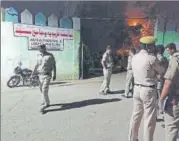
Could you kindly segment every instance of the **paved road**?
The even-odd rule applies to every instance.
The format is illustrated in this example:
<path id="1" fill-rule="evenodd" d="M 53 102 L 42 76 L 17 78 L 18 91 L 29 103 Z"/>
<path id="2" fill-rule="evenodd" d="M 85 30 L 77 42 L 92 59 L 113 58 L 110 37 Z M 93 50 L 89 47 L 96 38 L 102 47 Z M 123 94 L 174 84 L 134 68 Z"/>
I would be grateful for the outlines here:
<path id="1" fill-rule="evenodd" d="M 52 85 L 49 93 L 50 93 L 51 104 L 54 106 L 49 107 L 48 112 L 42 116 L 39 112 L 40 106 L 40 95 L 38 89 L 20 88 L 9 89 L 5 88 L 2 89 L 1 100 L 2 107 L 1 110 L 1 129 L 2 141 L 127 141 L 128 128 L 131 114 L 132 112 L 132 99 L 126 99 L 121 96 L 124 88 L 125 72 L 120 74 L 114 74 L 112 77 L 112 81 L 111 88 L 116 94 L 104 96 L 98 94 L 99 88 L 101 84 L 102 77 L 94 78 L 94 79 L 78 81 L 67 83 Z M 158 123 L 156 128 L 155 137 L 155 141 L 164 141 L 164 130 L 161 126 L 162 123 Z M 143 133 L 141 129 L 140 135 L 140 139 L 143 140 Z"/>

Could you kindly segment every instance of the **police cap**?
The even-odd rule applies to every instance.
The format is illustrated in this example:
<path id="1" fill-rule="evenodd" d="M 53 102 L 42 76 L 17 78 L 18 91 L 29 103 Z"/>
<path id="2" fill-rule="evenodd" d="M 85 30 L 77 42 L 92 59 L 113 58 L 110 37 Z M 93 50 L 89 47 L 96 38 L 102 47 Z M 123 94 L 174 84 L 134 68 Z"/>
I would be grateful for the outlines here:
<path id="1" fill-rule="evenodd" d="M 150 44 L 154 44 L 156 42 L 156 38 L 153 36 L 146 36 L 144 37 L 143 37 L 140 39 L 140 43 L 149 45 Z"/>

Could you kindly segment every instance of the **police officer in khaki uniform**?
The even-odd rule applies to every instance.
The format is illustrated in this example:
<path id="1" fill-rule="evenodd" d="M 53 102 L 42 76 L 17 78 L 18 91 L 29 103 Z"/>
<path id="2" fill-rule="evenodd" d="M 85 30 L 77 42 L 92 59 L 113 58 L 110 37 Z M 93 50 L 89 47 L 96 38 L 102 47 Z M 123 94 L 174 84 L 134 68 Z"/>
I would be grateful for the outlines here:
<path id="1" fill-rule="evenodd" d="M 125 97 L 128 98 L 129 96 L 130 91 L 133 95 L 133 90 L 134 80 L 132 72 L 132 65 L 131 64 L 133 56 L 136 54 L 136 50 L 133 48 L 131 48 L 129 52 L 128 62 L 127 69 L 126 83 L 125 92 Z"/>
<path id="2" fill-rule="evenodd" d="M 161 74 L 160 75 L 164 74 L 165 69 L 160 65 L 158 60 L 154 54 L 155 46 L 155 38 L 152 36 L 147 36 L 140 39 L 141 45 L 141 51 L 133 57 L 132 62 L 132 71 L 134 78 L 134 84 L 133 105 L 133 111 L 130 124 L 129 135 L 129 141 L 138 141 L 138 134 L 139 128 L 143 114 L 144 116 L 144 137 L 143 141 L 153 141 L 153 136 L 156 124 L 157 106 L 157 92 L 156 88 L 157 78 L 157 74 Z"/>
<path id="3" fill-rule="evenodd" d="M 113 64 L 112 51 L 111 46 L 108 45 L 106 49 L 106 51 L 103 56 L 102 59 L 101 63 L 103 67 L 103 69 L 104 79 L 100 90 L 100 94 L 106 94 L 110 92 L 110 91 L 109 87 L 112 73 Z"/>
<path id="4" fill-rule="evenodd" d="M 52 70 L 53 72 L 53 81 L 57 80 L 56 79 L 56 64 L 54 56 L 50 53 L 46 51 L 46 46 L 44 45 L 40 45 L 39 49 L 40 53 L 38 56 L 37 63 L 35 67 L 34 72 L 38 71 L 40 83 L 40 90 L 42 94 L 42 101 L 41 105 L 42 103 L 41 112 L 43 113 L 45 109 L 45 108 L 49 107 L 50 102 L 48 94 L 49 86 L 52 75 Z"/>
<path id="5" fill-rule="evenodd" d="M 177 46 L 173 43 L 170 43 L 166 45 L 166 52 L 167 50 L 168 54 L 172 55 L 169 57 L 171 58 L 173 54 L 177 52 L 176 47 Z"/>
<path id="6" fill-rule="evenodd" d="M 165 121 L 166 137 L 166 141 L 177 141 L 177 138 L 179 130 L 179 53 L 175 52 L 172 56 L 169 63 L 169 66 L 166 73 L 164 77 L 165 79 L 165 81 L 163 89 L 161 94 L 160 101 L 161 105 L 162 105 L 166 98 L 167 98 L 165 105 Z"/>

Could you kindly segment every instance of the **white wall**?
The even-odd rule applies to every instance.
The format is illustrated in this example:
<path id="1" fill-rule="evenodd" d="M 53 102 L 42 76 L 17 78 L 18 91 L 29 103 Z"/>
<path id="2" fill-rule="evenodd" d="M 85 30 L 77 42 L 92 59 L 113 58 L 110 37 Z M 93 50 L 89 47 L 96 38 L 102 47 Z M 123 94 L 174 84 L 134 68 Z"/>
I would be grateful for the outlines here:
<path id="1" fill-rule="evenodd" d="M 6 80 L 13 74 L 13 70 L 16 65 L 18 61 L 23 60 L 23 67 L 25 67 L 32 68 L 32 64 L 34 64 L 37 53 L 37 51 L 29 52 L 27 56 L 27 53 L 26 55 L 22 54 L 26 52 L 23 51 L 26 51 L 28 46 L 28 42 L 27 38 L 23 37 L 14 37 L 13 32 L 13 24 L 9 22 L 1 22 L 1 80 Z M 31 56 L 31 60 L 29 60 L 29 56 Z"/>
<path id="2" fill-rule="evenodd" d="M 14 37 L 13 32 L 13 23 L 7 22 L 1 22 L 1 83 L 6 82 L 13 73 L 14 68 L 19 60 L 21 60 L 24 68 L 26 68 L 33 69 L 36 62 L 37 54 L 40 52 L 36 51 L 28 50 L 28 39 L 25 37 Z M 78 76 L 79 71 L 78 70 L 75 65 L 78 64 L 73 61 L 78 61 L 78 59 L 76 59 L 77 55 L 73 55 L 78 53 L 78 48 L 79 44 L 77 44 L 79 41 L 76 44 L 76 40 L 80 40 L 74 37 L 75 40 L 65 40 L 64 43 L 64 50 L 62 51 L 51 51 L 53 54 L 56 60 L 57 70 L 57 80 L 78 79 L 73 76 Z"/>

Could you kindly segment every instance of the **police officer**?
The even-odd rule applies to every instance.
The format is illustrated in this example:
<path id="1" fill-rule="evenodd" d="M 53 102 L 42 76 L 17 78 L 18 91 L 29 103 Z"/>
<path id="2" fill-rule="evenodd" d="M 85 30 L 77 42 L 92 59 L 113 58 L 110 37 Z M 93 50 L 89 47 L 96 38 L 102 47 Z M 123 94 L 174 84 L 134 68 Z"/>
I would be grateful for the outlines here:
<path id="1" fill-rule="evenodd" d="M 50 53 L 46 51 L 46 46 L 44 45 L 40 45 L 39 48 L 40 54 L 38 56 L 37 63 L 35 67 L 34 72 L 38 71 L 40 83 L 40 89 L 42 96 L 42 106 L 40 111 L 43 113 L 45 109 L 45 108 L 49 107 L 50 103 L 49 97 L 48 94 L 49 86 L 52 75 L 52 70 L 53 72 L 53 81 L 57 80 L 56 79 L 56 64 L 54 56 Z"/>
<path id="2" fill-rule="evenodd" d="M 156 124 L 157 106 L 157 93 L 156 86 L 157 74 L 164 74 L 165 69 L 160 65 L 158 60 L 154 54 L 155 46 L 155 38 L 152 36 L 147 36 L 140 39 L 141 44 L 141 48 L 140 52 L 133 57 L 132 62 L 132 71 L 134 78 L 134 84 L 133 105 L 133 111 L 130 124 L 129 135 L 129 141 L 138 141 L 138 134 L 139 128 L 143 114 L 144 116 L 144 140 L 142 141 L 153 141 L 153 136 Z"/>
<path id="3" fill-rule="evenodd" d="M 166 137 L 166 141 L 177 141 L 177 138 L 179 130 L 179 53 L 177 52 L 172 55 L 172 56 L 169 63 L 169 66 L 166 73 L 164 77 L 165 79 L 165 81 L 163 89 L 161 94 L 160 101 L 161 105 L 162 105 L 166 98 L 167 98 L 165 106 L 165 119 Z"/>
<path id="4" fill-rule="evenodd" d="M 127 69 L 126 83 L 125 92 L 125 97 L 128 98 L 129 96 L 130 91 L 133 95 L 133 89 L 134 81 L 132 72 L 132 68 L 131 64 L 133 56 L 136 54 L 136 50 L 133 48 L 131 48 L 129 52 L 128 62 Z"/>
<path id="5" fill-rule="evenodd" d="M 104 79 L 100 90 L 100 94 L 106 94 L 110 92 L 110 91 L 109 87 L 112 73 L 113 63 L 112 54 L 112 50 L 110 45 L 108 45 L 106 49 L 106 51 L 103 55 L 101 63 L 103 67 L 103 69 Z"/>
<path id="6" fill-rule="evenodd" d="M 168 45 L 167 43 L 166 50 L 169 54 L 170 56 L 171 54 L 170 59 L 172 55 L 177 52 L 176 47 L 177 46 L 173 43 L 169 43 Z"/>
<path id="7" fill-rule="evenodd" d="M 163 56 L 165 49 L 163 45 L 157 45 L 156 50 L 156 54 L 157 58 L 162 66 L 165 67 L 165 71 L 167 69 L 168 65 L 168 61 L 164 55 Z M 157 88 L 158 98 L 159 100 L 160 96 L 163 86 L 164 82 L 164 78 L 163 77 L 158 79 Z M 159 111 L 161 111 L 161 109 L 160 110 L 159 108 L 158 113 L 157 117 L 158 116 L 160 115 Z"/>
<path id="8" fill-rule="evenodd" d="M 167 58 L 163 55 L 165 50 L 164 46 L 162 45 L 157 45 L 156 49 L 157 53 L 157 58 L 163 66 L 167 69 L 168 65 L 168 63 Z"/>

